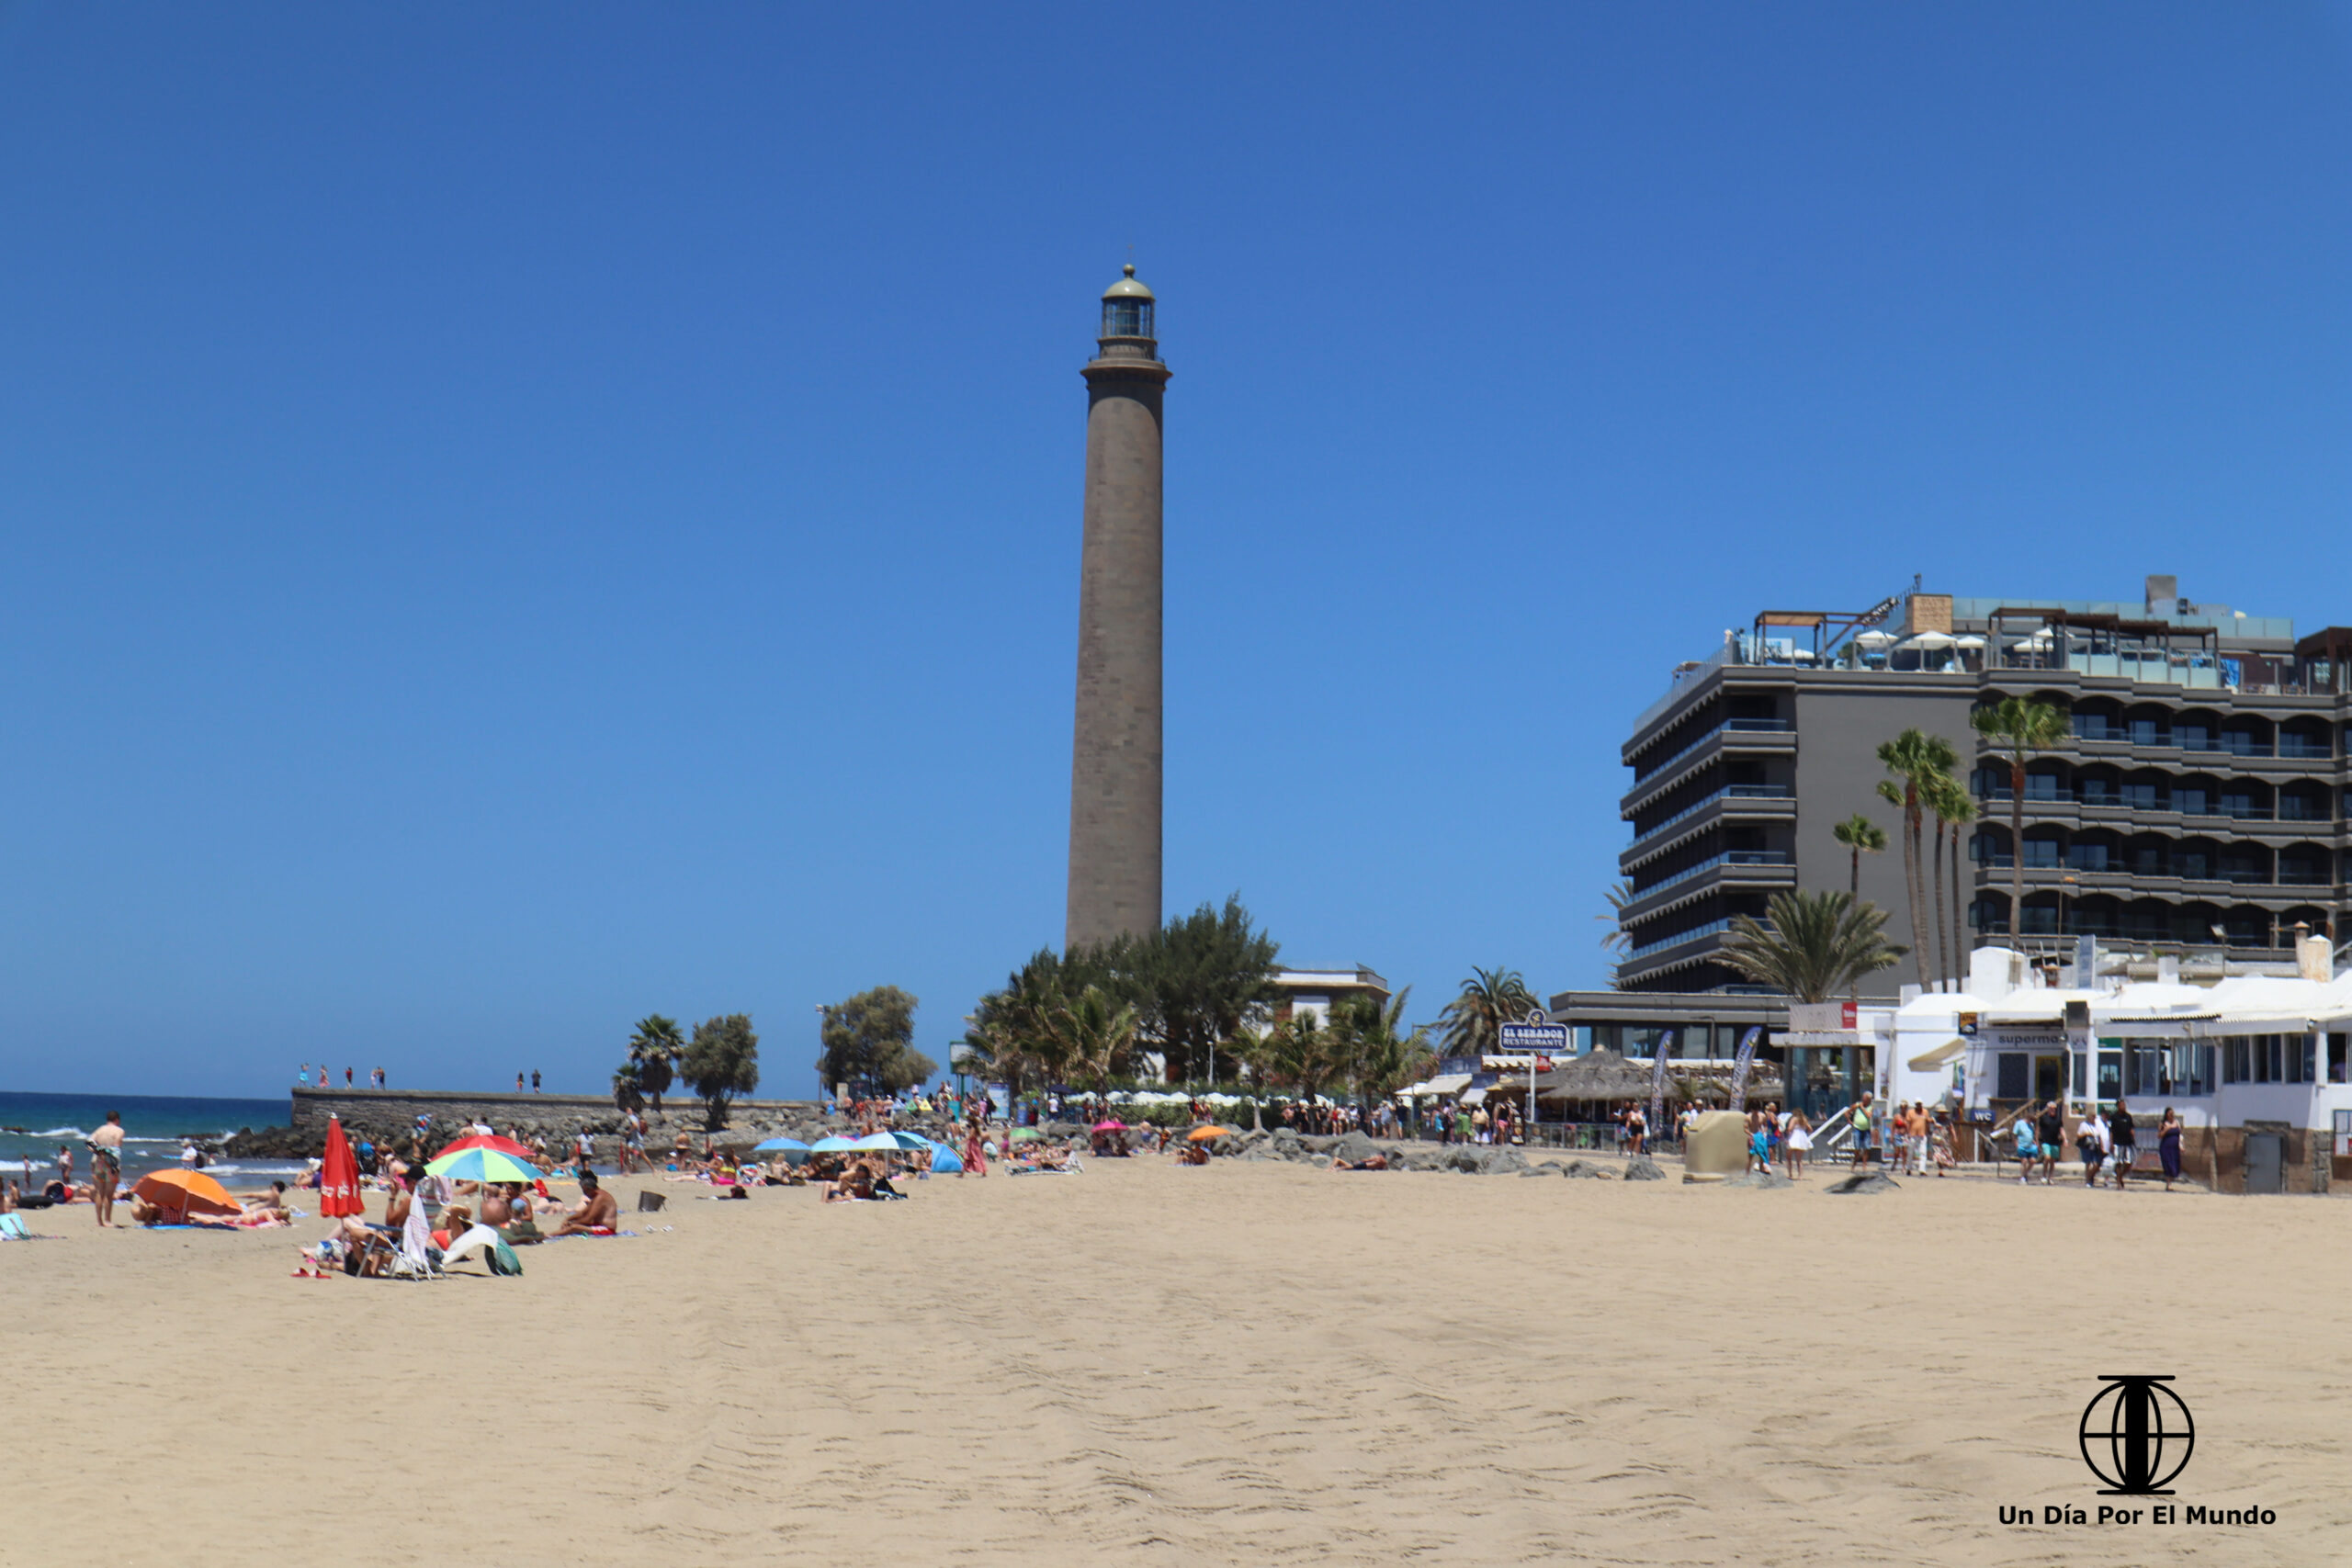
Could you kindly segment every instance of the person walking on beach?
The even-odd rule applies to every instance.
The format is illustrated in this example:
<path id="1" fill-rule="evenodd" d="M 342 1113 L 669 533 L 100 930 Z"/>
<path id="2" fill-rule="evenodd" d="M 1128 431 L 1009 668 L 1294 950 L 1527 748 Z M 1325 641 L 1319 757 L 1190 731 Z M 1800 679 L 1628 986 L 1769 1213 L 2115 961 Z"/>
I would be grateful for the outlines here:
<path id="1" fill-rule="evenodd" d="M 1783 1139 L 1785 1168 L 1791 1180 L 1800 1179 L 1804 1161 L 1812 1145 L 1811 1123 L 1802 1111 L 1793 1111 L 1789 1115 Z"/>
<path id="2" fill-rule="evenodd" d="M 2063 1151 L 2064 1125 L 2064 1111 L 2061 1102 L 2053 1100 L 2045 1103 L 2035 1122 L 2045 1186 L 2054 1185 L 2055 1163 Z"/>
<path id="3" fill-rule="evenodd" d="M 1852 1107 L 1849 1115 L 1849 1128 L 1854 1168 L 1860 1169 L 1866 1164 L 1871 1145 L 1872 1120 L 1871 1110 L 1873 1096 L 1871 1091 L 1864 1090 L 1860 1100 Z"/>
<path id="4" fill-rule="evenodd" d="M 2099 1170 L 2105 1156 L 2104 1126 L 2094 1105 L 2076 1126 L 2077 1152 L 2085 1171 L 2085 1186 L 2096 1187 Z"/>
<path id="5" fill-rule="evenodd" d="M 2159 1128 L 2159 1156 L 2165 1177 L 2165 1190 L 2169 1192 L 2180 1176 L 2183 1124 L 2174 1109 L 2168 1105 L 2163 1111 Z"/>
<path id="6" fill-rule="evenodd" d="M 111 1225 L 114 1201 L 120 1177 L 120 1152 L 124 1133 L 119 1111 L 108 1111 L 104 1123 L 87 1140 L 92 1156 L 92 1194 L 97 1224 L 103 1227 Z"/>
<path id="7" fill-rule="evenodd" d="M 69 1145 L 60 1145 L 57 1151 L 56 1163 L 59 1174 L 59 1179 L 70 1196 L 73 1187 L 74 1156 Z"/>
<path id="8" fill-rule="evenodd" d="M 2039 1155 L 2040 1145 L 2036 1121 L 2037 1107 L 2030 1101 L 2017 1112 L 2012 1124 L 2012 1134 L 2016 1155 L 2020 1164 L 2020 1185 L 2029 1184 L 2032 1167 Z"/>
<path id="9" fill-rule="evenodd" d="M 2132 1163 L 2136 1155 L 2136 1127 L 2123 1099 L 2119 1098 L 2114 1112 L 2108 1122 L 2114 1182 L 2118 1190 L 2124 1190 Z"/>

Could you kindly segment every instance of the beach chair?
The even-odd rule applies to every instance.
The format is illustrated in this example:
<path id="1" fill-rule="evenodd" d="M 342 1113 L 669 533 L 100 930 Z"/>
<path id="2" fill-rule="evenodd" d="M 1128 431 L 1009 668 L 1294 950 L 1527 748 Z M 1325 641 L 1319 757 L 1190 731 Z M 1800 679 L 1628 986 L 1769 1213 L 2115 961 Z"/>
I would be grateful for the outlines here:
<path id="1" fill-rule="evenodd" d="M 415 1280 L 438 1280 L 444 1278 L 436 1261 L 428 1222 L 419 1208 L 412 1208 L 398 1247 L 388 1271 L 390 1277 Z"/>

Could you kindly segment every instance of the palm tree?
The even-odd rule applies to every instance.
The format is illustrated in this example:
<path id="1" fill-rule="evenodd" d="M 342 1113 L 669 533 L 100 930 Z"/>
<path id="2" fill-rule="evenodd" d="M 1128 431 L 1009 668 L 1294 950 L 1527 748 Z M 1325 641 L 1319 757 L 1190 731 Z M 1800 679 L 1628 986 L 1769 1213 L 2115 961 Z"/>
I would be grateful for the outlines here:
<path id="1" fill-rule="evenodd" d="M 1594 917 L 1607 923 L 1607 929 L 1600 939 L 1601 946 L 1622 955 L 1631 947 L 1631 936 L 1624 924 L 1623 911 L 1636 896 L 1631 879 L 1622 879 L 1603 894 L 1611 909 L 1609 915 Z M 1611 983 L 1615 984 L 1617 966 L 1612 964 Z"/>
<path id="2" fill-rule="evenodd" d="M 1949 776 L 1957 765 L 1957 753 L 1948 740 L 1911 728 L 1877 748 L 1877 757 L 1894 777 L 1879 783 L 1879 795 L 1902 808 L 1906 886 L 1915 938 L 1919 944 L 1914 954 L 1918 981 L 1923 990 L 1928 987 L 1928 946 L 1933 932 L 1927 918 L 1926 868 L 1922 865 L 1923 794 L 1936 778 Z M 1934 925 L 1941 928 L 1940 886 L 1934 913 Z"/>
<path id="3" fill-rule="evenodd" d="M 1907 949 L 1886 942 L 1883 933 L 1888 914 L 1875 905 L 1836 891 L 1811 893 L 1800 889 L 1772 895 L 1768 925 L 1745 915 L 1737 917 L 1722 953 L 1726 961 L 1754 980 L 1784 991 L 1792 1001 L 1818 1003 L 1857 987 L 1860 977 L 1894 964 Z"/>
<path id="4" fill-rule="evenodd" d="M 1975 709 L 1971 716 L 1971 724 L 1986 742 L 2007 750 L 2011 767 L 2012 842 L 2012 897 L 2009 926 L 2013 941 L 2022 933 L 2023 864 L 2022 823 L 2028 761 L 2034 754 L 2051 750 L 2071 735 L 2071 720 L 2066 710 L 2035 700 L 2010 695 L 1993 705 Z"/>
<path id="5" fill-rule="evenodd" d="M 1270 1082 L 1294 1088 L 1304 1100 L 1311 1100 L 1340 1069 L 1339 1042 L 1314 1010 L 1297 1010 L 1261 1037 L 1259 1059 L 1251 1065 Z"/>
<path id="6" fill-rule="evenodd" d="M 612 1085 L 616 1108 L 626 1113 L 643 1108 L 644 1101 L 640 1089 L 639 1065 L 629 1061 L 613 1073 Z"/>
<path id="7" fill-rule="evenodd" d="M 1851 851 L 1850 894 L 1859 899 L 1859 866 L 1860 855 L 1865 852 L 1876 853 L 1884 852 L 1889 842 L 1885 831 L 1865 816 L 1858 812 L 1833 828 L 1833 838 Z"/>
<path id="8" fill-rule="evenodd" d="M 1498 967 L 1492 971 L 1474 966 L 1471 976 L 1463 982 L 1459 996 L 1442 1010 L 1440 1016 L 1444 1025 L 1443 1040 L 1449 1055 L 1477 1055 L 1496 1050 L 1501 1024 L 1519 1021 L 1539 1005 L 1519 971 Z"/>
<path id="9" fill-rule="evenodd" d="M 1118 1002 L 1098 986 L 1088 985 L 1076 998 L 1057 1011 L 1048 1029 L 1062 1047 L 1057 1055 L 1072 1069 L 1086 1077 L 1098 1097 L 1106 1093 L 1110 1077 L 1124 1075 L 1138 1029 L 1137 1010 L 1132 1006 Z"/>
<path id="10" fill-rule="evenodd" d="M 1425 1026 L 1407 1030 L 1402 1019 L 1411 989 L 1408 985 L 1385 1007 L 1374 996 L 1359 995 L 1339 1002 L 1332 1010 L 1331 1029 L 1336 1043 L 1335 1053 L 1342 1076 L 1351 1080 L 1360 1105 L 1368 1105 L 1424 1076 L 1436 1066 L 1433 1055 L 1427 1046 Z"/>
<path id="11" fill-rule="evenodd" d="M 1952 878 L 1950 904 L 1954 967 L 1951 976 L 1957 982 L 1960 978 L 1959 969 L 1965 967 L 1967 942 L 1962 897 L 1965 881 L 1964 829 L 1977 818 L 1976 807 L 1965 785 L 1955 774 L 1948 773 L 1933 781 L 1927 791 L 1927 807 L 1938 818 L 1939 834 L 1948 830 Z"/>
<path id="12" fill-rule="evenodd" d="M 673 1083 L 675 1067 L 684 1056 L 687 1043 L 676 1021 L 655 1013 L 639 1021 L 628 1043 L 628 1061 L 637 1067 L 639 1087 L 650 1096 L 657 1117 L 662 1112 L 661 1096 Z"/>

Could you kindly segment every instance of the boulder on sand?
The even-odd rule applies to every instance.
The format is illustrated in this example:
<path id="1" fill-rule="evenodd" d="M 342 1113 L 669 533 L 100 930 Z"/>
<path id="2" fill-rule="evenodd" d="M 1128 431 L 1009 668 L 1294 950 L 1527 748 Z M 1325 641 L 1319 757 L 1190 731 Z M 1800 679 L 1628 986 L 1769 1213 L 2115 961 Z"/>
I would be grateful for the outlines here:
<path id="1" fill-rule="evenodd" d="M 1877 1193 L 1899 1190 L 1899 1184 L 1890 1178 L 1874 1171 L 1866 1171 L 1847 1177 L 1829 1185 L 1825 1190 L 1834 1194 Z"/>
<path id="2" fill-rule="evenodd" d="M 1729 1176 L 1745 1171 L 1748 1161 L 1747 1117 L 1729 1111 L 1709 1111 L 1695 1117 L 1685 1141 L 1685 1170 L 1690 1176 Z"/>
<path id="3" fill-rule="evenodd" d="M 1628 1161 L 1623 1170 L 1622 1179 L 1628 1181 L 1642 1180 L 1665 1180 L 1665 1172 L 1648 1156 L 1635 1156 Z"/>
<path id="4" fill-rule="evenodd" d="M 1352 1131 L 1340 1136 L 1331 1142 L 1329 1151 L 1338 1158 L 1351 1162 L 1362 1161 L 1382 1152 L 1371 1138 L 1360 1131 Z"/>

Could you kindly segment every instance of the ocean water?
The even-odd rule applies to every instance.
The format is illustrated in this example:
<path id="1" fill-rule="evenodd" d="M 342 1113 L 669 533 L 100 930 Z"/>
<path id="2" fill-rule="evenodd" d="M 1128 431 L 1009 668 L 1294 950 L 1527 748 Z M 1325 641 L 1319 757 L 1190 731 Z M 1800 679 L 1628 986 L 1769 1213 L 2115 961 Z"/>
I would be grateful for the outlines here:
<path id="1" fill-rule="evenodd" d="M 151 1169 L 176 1166 L 183 1134 L 216 1138 L 242 1128 L 285 1124 L 290 1109 L 285 1097 L 266 1100 L 0 1093 L 0 1177 L 23 1180 L 25 1160 L 30 1159 L 33 1188 L 55 1177 L 57 1150 L 61 1144 L 73 1149 L 75 1181 L 86 1180 L 91 1161 L 84 1142 L 110 1109 L 121 1111 L 125 1129 L 124 1161 L 126 1183 Z M 218 1164 L 206 1168 L 233 1186 L 288 1177 L 301 1166 L 277 1161 L 260 1161 L 244 1164 Z"/>

